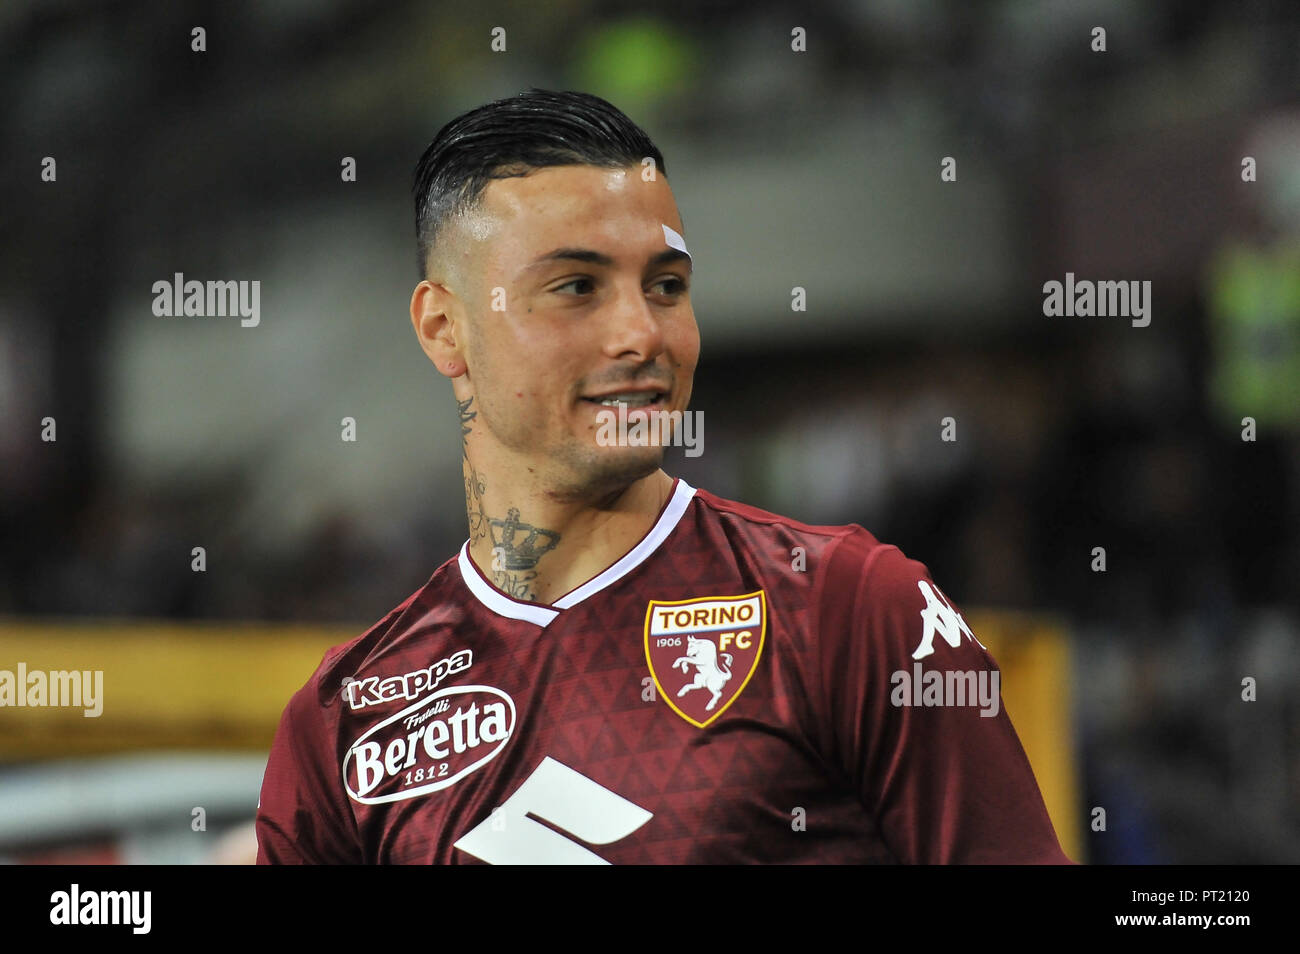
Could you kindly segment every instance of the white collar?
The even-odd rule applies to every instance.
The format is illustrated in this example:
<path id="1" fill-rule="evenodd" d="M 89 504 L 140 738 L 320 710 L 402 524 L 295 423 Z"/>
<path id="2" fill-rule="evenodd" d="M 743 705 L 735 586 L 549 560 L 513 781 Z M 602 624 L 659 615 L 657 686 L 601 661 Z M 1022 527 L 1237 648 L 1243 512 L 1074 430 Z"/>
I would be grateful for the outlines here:
<path id="1" fill-rule="evenodd" d="M 673 492 L 656 522 L 638 544 L 616 562 L 590 580 L 565 594 L 551 606 L 512 599 L 490 584 L 470 558 L 468 552 L 469 540 L 462 545 L 457 562 L 463 579 L 470 591 L 488 609 L 501 616 L 533 623 L 544 628 L 558 616 L 560 610 L 568 609 L 618 581 L 650 557 L 679 523 L 696 491 L 682 479 L 677 478 Z"/>

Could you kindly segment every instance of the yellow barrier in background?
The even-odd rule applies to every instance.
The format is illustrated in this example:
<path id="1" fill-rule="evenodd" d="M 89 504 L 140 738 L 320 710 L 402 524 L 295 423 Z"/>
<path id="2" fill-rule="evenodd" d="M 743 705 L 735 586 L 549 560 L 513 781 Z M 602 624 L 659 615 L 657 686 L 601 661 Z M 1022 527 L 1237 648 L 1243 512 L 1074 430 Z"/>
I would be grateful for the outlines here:
<path id="1" fill-rule="evenodd" d="M 101 716 L 87 719 L 81 709 L 0 708 L 0 761 L 100 754 L 150 748 L 269 749 L 280 715 L 291 694 L 308 680 L 328 648 L 357 636 L 366 628 L 292 625 L 94 621 L 47 624 L 8 622 L 0 623 L 0 669 L 14 670 L 19 660 L 32 670 L 103 670 L 105 705 Z"/>
<path id="2" fill-rule="evenodd" d="M 0 708 L 0 762 L 156 749 L 195 749 L 204 748 L 268 750 L 281 713 L 291 694 L 308 680 L 327 649 L 363 633 L 365 626 L 343 626 L 91 621 L 33 623 L 0 621 L 0 669 L 15 670 L 19 661 L 30 671 L 103 670 L 105 705 L 101 716 L 87 719 L 80 708 Z M 1029 757 L 1064 850 L 1081 862 L 1083 829 L 1071 712 L 1069 644 L 1062 625 L 1038 616 L 968 610 L 966 621 L 1000 664 L 1003 700 Z"/>

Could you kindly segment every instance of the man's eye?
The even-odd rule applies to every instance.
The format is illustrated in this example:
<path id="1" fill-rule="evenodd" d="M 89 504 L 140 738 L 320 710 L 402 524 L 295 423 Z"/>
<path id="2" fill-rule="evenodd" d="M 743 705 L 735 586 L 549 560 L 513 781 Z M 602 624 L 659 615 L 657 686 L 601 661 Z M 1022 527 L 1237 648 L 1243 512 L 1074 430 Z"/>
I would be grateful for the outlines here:
<path id="1" fill-rule="evenodd" d="M 687 288 L 686 283 L 680 278 L 675 276 L 671 276 L 660 280 L 650 287 L 657 288 L 661 286 L 667 286 L 662 293 L 670 295 L 682 294 Z"/>
<path id="2" fill-rule="evenodd" d="M 564 289 L 576 286 L 585 286 L 574 293 L 578 294 L 586 294 L 593 290 L 593 283 L 591 279 L 584 277 L 574 279 L 552 289 L 554 292 L 560 292 Z"/>

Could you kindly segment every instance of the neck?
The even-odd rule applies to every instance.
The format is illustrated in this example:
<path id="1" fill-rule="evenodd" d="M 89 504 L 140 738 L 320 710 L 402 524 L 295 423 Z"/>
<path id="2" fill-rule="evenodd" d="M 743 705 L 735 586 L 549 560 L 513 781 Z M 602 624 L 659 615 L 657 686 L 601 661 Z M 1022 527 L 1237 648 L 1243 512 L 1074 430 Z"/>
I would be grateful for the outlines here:
<path id="1" fill-rule="evenodd" d="M 586 500 L 560 499 L 543 487 L 506 476 L 529 472 L 527 467 L 491 465 L 467 443 L 462 464 L 470 535 L 469 555 L 488 580 L 514 599 L 548 604 L 598 574 L 628 552 L 649 531 L 671 493 L 674 480 L 660 469 L 617 490 Z"/>

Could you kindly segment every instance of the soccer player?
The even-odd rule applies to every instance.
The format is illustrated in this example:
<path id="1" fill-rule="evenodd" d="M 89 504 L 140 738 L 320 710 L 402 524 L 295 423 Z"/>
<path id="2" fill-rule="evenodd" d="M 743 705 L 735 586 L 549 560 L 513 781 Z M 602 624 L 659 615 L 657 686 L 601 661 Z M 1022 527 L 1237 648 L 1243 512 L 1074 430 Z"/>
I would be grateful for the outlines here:
<path id="1" fill-rule="evenodd" d="M 283 713 L 264 778 L 256 825 L 261 863 L 1066 863 L 1026 756 L 1004 709 L 975 704 L 974 688 L 996 678 L 996 664 L 920 564 L 858 526 L 811 526 L 694 488 L 662 471 L 663 438 L 645 439 L 657 420 L 684 421 L 701 342 L 689 294 L 693 266 L 662 155 L 645 133 L 612 105 L 589 94 L 533 90 L 474 109 L 443 126 L 419 161 L 413 185 L 421 271 L 409 309 L 420 347 L 451 384 L 458 410 L 469 539 L 423 586 L 360 637 L 331 650 Z M 959 701 L 900 685 L 925 673 L 927 691 L 952 673 L 968 674 L 972 698 Z"/>

